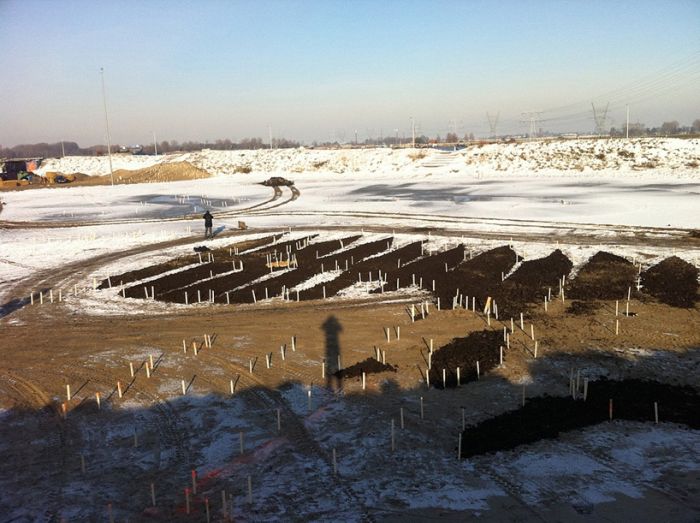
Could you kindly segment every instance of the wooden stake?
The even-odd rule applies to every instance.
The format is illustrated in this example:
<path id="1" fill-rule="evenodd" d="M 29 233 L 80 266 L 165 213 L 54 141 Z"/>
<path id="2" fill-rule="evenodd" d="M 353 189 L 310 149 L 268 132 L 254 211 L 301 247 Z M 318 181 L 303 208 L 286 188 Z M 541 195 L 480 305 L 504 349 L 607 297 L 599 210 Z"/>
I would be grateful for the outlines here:
<path id="1" fill-rule="evenodd" d="M 277 432 L 280 433 L 281 431 L 281 411 L 279 408 L 276 410 L 277 416 Z"/>
<path id="2" fill-rule="evenodd" d="M 422 421 L 424 418 L 424 400 L 422 396 L 420 398 L 420 417 Z"/>
<path id="3" fill-rule="evenodd" d="M 244 454 L 244 434 L 241 430 L 241 432 L 239 432 L 239 441 L 240 453 L 241 455 Z"/>
<path id="4" fill-rule="evenodd" d="M 658 403 L 659 402 L 654 402 L 654 408 L 655 424 L 658 424 L 659 422 Z"/>
<path id="5" fill-rule="evenodd" d="M 584 378 L 583 383 L 583 398 L 585 402 L 587 400 L 588 386 L 588 378 Z"/>

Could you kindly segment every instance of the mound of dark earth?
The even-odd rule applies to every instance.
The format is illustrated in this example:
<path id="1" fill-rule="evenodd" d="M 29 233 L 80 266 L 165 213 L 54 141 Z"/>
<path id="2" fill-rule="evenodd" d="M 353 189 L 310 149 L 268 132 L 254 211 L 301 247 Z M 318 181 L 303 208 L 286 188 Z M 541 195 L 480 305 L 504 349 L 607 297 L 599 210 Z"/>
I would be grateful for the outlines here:
<path id="1" fill-rule="evenodd" d="M 334 376 L 341 379 L 361 377 L 363 372 L 366 374 L 379 373 L 389 371 L 396 372 L 397 368 L 389 364 L 385 364 L 372 357 L 370 357 L 365 360 L 344 369 L 339 370 L 334 373 Z"/>
<path id="2" fill-rule="evenodd" d="M 675 256 L 664 259 L 664 260 L 643 272 L 641 276 L 641 282 L 645 292 L 653 296 L 663 303 L 676 307 L 693 308 L 698 298 L 698 269 L 689 263 Z"/>
<path id="3" fill-rule="evenodd" d="M 658 403 L 659 421 L 685 424 L 694 429 L 700 428 L 700 396 L 697 391 L 689 387 L 674 386 L 662 383 L 636 380 L 613 381 L 609 379 L 589 383 L 587 399 L 574 400 L 570 397 L 553 397 L 547 396 L 529 399 L 522 408 L 499 415 L 466 429 L 462 434 L 462 458 L 486 453 L 512 449 L 520 445 L 536 442 L 541 439 L 557 437 L 558 433 L 577 429 L 600 423 L 610 419 L 610 400 L 612 400 L 612 419 L 655 422 L 654 402 Z"/>
<path id="4" fill-rule="evenodd" d="M 447 344 L 434 351 L 432 358 L 432 367 L 429 372 L 430 384 L 439 389 L 443 389 L 443 368 L 446 376 L 445 384 L 447 388 L 457 387 L 457 368 L 460 368 L 460 383 L 478 380 L 476 366 L 479 361 L 479 373 L 483 374 L 499 364 L 500 352 L 499 348 L 503 345 L 503 336 L 501 331 L 484 330 L 470 333 L 467 337 L 455 338 Z"/>
<path id="5" fill-rule="evenodd" d="M 633 264 L 626 259 L 604 251 L 599 251 L 584 265 L 573 280 L 569 281 L 564 295 L 570 299 L 581 300 L 592 299 L 596 300 L 615 299 L 626 299 L 629 288 L 636 288 L 635 282 L 637 275 L 637 270 Z"/>

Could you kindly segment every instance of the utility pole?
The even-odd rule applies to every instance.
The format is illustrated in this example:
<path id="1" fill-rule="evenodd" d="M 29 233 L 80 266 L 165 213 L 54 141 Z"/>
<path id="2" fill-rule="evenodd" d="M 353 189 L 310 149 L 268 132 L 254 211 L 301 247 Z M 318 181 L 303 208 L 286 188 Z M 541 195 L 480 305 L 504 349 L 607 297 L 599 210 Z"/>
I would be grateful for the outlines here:
<path id="1" fill-rule="evenodd" d="M 486 113 L 491 133 L 491 137 L 495 139 L 497 132 L 497 127 L 500 115 L 500 111 L 498 111 L 495 116 L 495 117 L 492 118 L 489 112 Z"/>
<path id="2" fill-rule="evenodd" d="M 523 117 L 520 123 L 529 123 L 529 137 L 534 138 L 537 133 L 537 126 L 539 119 L 539 115 L 542 114 L 542 111 L 532 111 L 521 113 Z"/>
<path id="3" fill-rule="evenodd" d="M 627 103 L 626 108 L 626 139 L 629 139 L 629 106 Z"/>
<path id="4" fill-rule="evenodd" d="M 108 117 L 106 99 L 106 94 L 104 78 L 104 70 L 101 66 L 100 70 L 104 110 L 106 127 L 107 139 L 107 144 L 109 163 L 111 181 L 111 185 L 114 186 L 114 181 L 112 161 L 111 154 L 111 139 L 110 134 Z"/>
<path id="5" fill-rule="evenodd" d="M 592 102 L 593 117 L 595 124 L 595 130 L 596 134 L 601 135 L 605 134 L 606 130 L 605 131 L 606 126 L 607 114 L 609 107 L 609 101 L 604 110 L 597 109 L 594 103 Z"/>
<path id="6" fill-rule="evenodd" d="M 157 146 L 156 134 L 154 130 L 153 132 L 154 148 L 155 156 L 157 156 L 158 155 Z"/>
<path id="7" fill-rule="evenodd" d="M 64 144 L 63 140 L 61 141 L 62 157 L 65 157 L 65 153 Z"/>

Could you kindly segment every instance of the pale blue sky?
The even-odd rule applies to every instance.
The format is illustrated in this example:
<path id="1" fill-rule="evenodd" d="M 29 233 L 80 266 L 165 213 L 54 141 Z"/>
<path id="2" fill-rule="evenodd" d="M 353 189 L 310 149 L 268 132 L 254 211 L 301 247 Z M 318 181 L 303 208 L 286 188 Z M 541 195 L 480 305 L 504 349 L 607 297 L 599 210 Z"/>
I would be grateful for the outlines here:
<path id="1" fill-rule="evenodd" d="M 359 137 L 410 133 L 409 117 L 413 115 L 425 134 L 445 134 L 454 120 L 459 133 L 489 134 L 485 111 L 500 112 L 503 132 L 525 131 L 527 126 L 519 122 L 522 112 L 572 106 L 543 114 L 545 130 L 591 131 L 590 101 L 611 102 L 611 123 L 619 124 L 624 117 L 624 105 L 629 102 L 632 118 L 653 126 L 674 118 L 687 125 L 700 115 L 700 1 L 388 1 L 111 1 L 64 1 L 0 0 L 0 145 L 66 139 L 89 145 L 105 141 L 99 69 L 104 66 L 113 142 L 148 143 L 155 130 L 159 139 L 196 140 L 266 136 L 270 124 L 275 135 L 307 141 L 346 137 L 349 141 L 357 128 Z"/>

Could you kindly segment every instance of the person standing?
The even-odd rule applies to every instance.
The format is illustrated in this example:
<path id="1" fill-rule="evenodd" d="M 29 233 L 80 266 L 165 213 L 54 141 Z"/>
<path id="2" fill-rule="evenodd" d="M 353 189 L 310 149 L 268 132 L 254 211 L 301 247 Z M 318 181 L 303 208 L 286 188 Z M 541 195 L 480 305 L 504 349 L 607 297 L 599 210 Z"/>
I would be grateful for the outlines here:
<path id="1" fill-rule="evenodd" d="M 213 229 L 213 217 L 211 213 L 207 210 L 203 216 L 205 227 L 205 239 L 209 238 L 213 238 L 212 227 Z"/>

